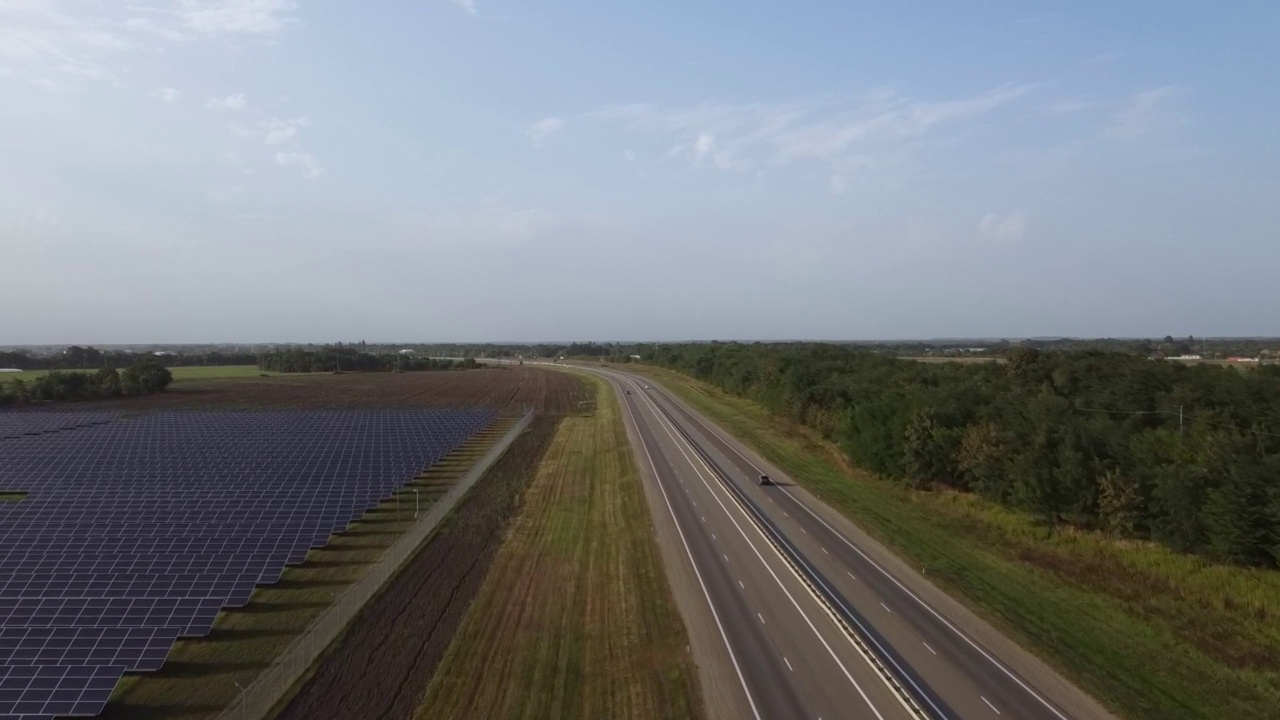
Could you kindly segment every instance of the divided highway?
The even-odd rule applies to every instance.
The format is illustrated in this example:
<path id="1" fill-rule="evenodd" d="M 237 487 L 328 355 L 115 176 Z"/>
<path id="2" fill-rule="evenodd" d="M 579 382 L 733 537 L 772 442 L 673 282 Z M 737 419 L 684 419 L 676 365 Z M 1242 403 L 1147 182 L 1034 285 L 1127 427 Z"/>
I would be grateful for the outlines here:
<path id="1" fill-rule="evenodd" d="M 787 480 L 771 474 L 780 484 L 762 487 L 756 480 L 763 471 L 727 435 L 653 383 L 622 372 L 587 369 L 608 379 L 618 392 L 639 463 L 661 496 L 654 509 L 668 512 L 715 632 L 702 649 L 727 660 L 729 693 L 737 695 L 738 706 L 727 715 L 760 718 L 880 718 L 1012 718 L 1038 720 L 1076 720 L 1106 716 L 1100 707 L 1086 715 L 1070 715 L 1050 698 L 1067 693 L 1076 704 L 1084 695 L 1055 677 L 1051 693 L 1037 687 L 927 603 L 795 492 Z"/>

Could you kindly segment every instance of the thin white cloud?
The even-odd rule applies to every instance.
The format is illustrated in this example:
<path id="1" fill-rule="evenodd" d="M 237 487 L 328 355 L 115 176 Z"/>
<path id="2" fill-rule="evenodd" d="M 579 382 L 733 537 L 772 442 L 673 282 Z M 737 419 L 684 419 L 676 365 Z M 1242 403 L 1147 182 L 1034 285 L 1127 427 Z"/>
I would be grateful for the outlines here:
<path id="1" fill-rule="evenodd" d="M 297 21 L 290 13 L 297 9 L 297 2 L 293 0 L 182 0 L 175 15 L 182 26 L 195 32 L 207 35 L 228 35 L 232 34 L 269 35 L 277 33 L 288 24 Z"/>
<path id="2" fill-rule="evenodd" d="M 710 154 L 715 148 L 715 139 L 712 134 L 703 132 L 699 134 L 692 146 L 692 150 L 694 155 L 695 163 L 701 164 L 708 154 Z"/>
<path id="3" fill-rule="evenodd" d="M 1066 98 L 1042 105 L 1038 109 L 1039 114 L 1047 116 L 1056 116 L 1073 114 L 1096 108 L 1099 105 L 1095 102 L 1080 98 Z"/>
<path id="4" fill-rule="evenodd" d="M 995 244 L 1016 244 L 1021 242 L 1025 235 L 1026 223 L 1024 216 L 1019 213 L 1004 215 L 989 213 L 980 219 L 977 226 L 977 232 L 980 239 Z"/>
<path id="5" fill-rule="evenodd" d="M 280 145 L 296 139 L 299 131 L 309 125 L 310 121 L 305 117 L 288 120 L 273 117 L 259 124 L 259 128 L 265 131 L 264 141 L 269 145 Z"/>
<path id="6" fill-rule="evenodd" d="M 908 151 L 917 139 L 940 128 L 979 118 L 1030 95 L 1036 85 L 1003 85 L 970 97 L 935 102 L 915 101 L 890 90 L 875 90 L 856 97 L 820 97 L 784 103 L 757 103 L 737 105 L 708 102 L 689 107 L 671 108 L 642 103 L 615 105 L 572 116 L 546 118 L 533 126 L 529 134 L 538 142 L 551 132 L 563 132 L 579 124 L 614 126 L 624 133 L 664 137 L 671 143 L 669 157 L 684 157 L 696 165 L 709 162 L 720 169 L 741 171 L 806 162 L 823 163 L 834 169 L 833 191 L 848 184 L 852 172 L 886 165 L 879 157 Z"/>
<path id="7" fill-rule="evenodd" d="M 293 151 L 282 151 L 276 153 L 275 158 L 276 163 L 283 166 L 294 166 L 301 169 L 305 178 L 310 179 L 319 178 L 325 171 L 320 162 L 313 156 L 305 152 Z"/>
<path id="8" fill-rule="evenodd" d="M 1101 131 L 1102 137 L 1109 140 L 1124 141 L 1145 141 L 1185 123 L 1187 118 L 1170 106 L 1171 101 L 1179 95 L 1181 91 L 1172 85 L 1149 90 L 1135 94 L 1125 106 L 1112 115 L 1110 124 Z"/>
<path id="9" fill-rule="evenodd" d="M 240 111 L 246 109 L 248 106 L 245 94 L 233 94 L 220 98 L 211 98 L 206 102 L 205 106 L 210 109 L 222 111 Z"/>
<path id="10" fill-rule="evenodd" d="M 450 3 L 466 12 L 468 14 L 474 16 L 479 16 L 479 11 L 474 0 L 449 0 Z"/>
<path id="11" fill-rule="evenodd" d="M 540 144 L 549 136 L 561 130 L 564 126 L 565 122 L 562 118 L 556 117 L 546 117 L 530 125 L 528 133 L 536 144 Z"/>
<path id="12" fill-rule="evenodd" d="M 177 89 L 169 87 L 154 88 L 149 92 L 149 96 L 167 103 L 177 103 L 180 99 L 180 93 Z"/>
<path id="13" fill-rule="evenodd" d="M 193 36 L 174 27 L 159 23 L 150 18 L 142 17 L 131 17 L 119 25 L 123 29 L 152 36 L 175 43 L 183 43 L 191 40 Z"/>
<path id="14" fill-rule="evenodd" d="M 636 153 L 630 150 L 623 150 L 623 159 L 628 162 L 633 162 L 636 158 Z"/>

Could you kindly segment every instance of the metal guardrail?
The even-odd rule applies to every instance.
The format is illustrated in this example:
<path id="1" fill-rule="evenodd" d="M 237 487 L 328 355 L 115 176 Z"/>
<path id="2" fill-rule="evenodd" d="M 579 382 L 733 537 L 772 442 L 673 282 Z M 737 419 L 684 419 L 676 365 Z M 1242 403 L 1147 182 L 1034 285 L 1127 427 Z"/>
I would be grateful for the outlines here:
<path id="1" fill-rule="evenodd" d="M 890 687 L 912 716 L 926 720 L 937 717 L 925 709 L 925 703 L 934 708 L 933 702 L 910 680 L 904 677 L 905 673 L 871 635 L 869 631 L 837 595 L 819 571 L 807 562 L 802 555 L 763 512 L 728 475 L 712 457 L 696 443 L 688 432 L 678 424 L 667 409 L 655 401 L 654 406 L 659 410 L 721 484 L 793 572 L 810 591 L 830 617 L 841 627 L 863 656 L 870 660 L 874 670 Z"/>
<path id="2" fill-rule="evenodd" d="M 216 716 L 216 720 L 260 720 L 266 717 L 294 684 L 305 674 L 320 655 L 356 616 L 372 596 L 418 551 L 420 546 L 483 475 L 505 452 L 520 433 L 526 429 L 534 417 L 534 410 L 530 409 L 480 460 L 463 478 L 431 507 L 412 528 L 405 532 L 361 578 L 346 588 L 326 610 L 267 668 L 260 673 L 254 681 L 241 689 L 241 694 L 232 705 Z"/>

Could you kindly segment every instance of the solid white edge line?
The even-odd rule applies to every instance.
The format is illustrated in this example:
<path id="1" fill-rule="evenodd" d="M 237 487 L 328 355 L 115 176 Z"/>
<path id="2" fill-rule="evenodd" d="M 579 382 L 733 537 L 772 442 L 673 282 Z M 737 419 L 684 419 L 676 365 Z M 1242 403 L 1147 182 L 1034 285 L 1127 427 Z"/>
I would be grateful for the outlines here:
<path id="1" fill-rule="evenodd" d="M 1071 720 L 1003 664 L 912 591 L 906 587 L 895 577 L 804 503 L 797 498 L 785 486 L 782 490 L 793 501 L 816 519 L 838 538 L 856 552 L 921 606 L 977 651 L 1020 687 L 1037 700 L 1060 720 Z M 725 446 L 759 473 L 760 469 L 757 465 L 726 441 Z M 709 425 L 698 417 L 696 413 L 684 407 L 685 413 L 706 430 L 718 434 Z"/>
<path id="2" fill-rule="evenodd" d="M 655 464 L 641 433 L 638 421 L 630 405 L 624 401 L 636 430 L 636 436 L 650 464 L 653 475 L 670 513 L 689 560 L 720 633 L 753 715 L 758 720 L 762 719 L 723 626 L 692 553 L 660 478 Z"/>
<path id="3" fill-rule="evenodd" d="M 918 604 L 979 653 L 1060 720 L 1071 720 L 1047 700 L 1030 687 L 1020 678 L 997 659 L 907 587 L 900 581 L 811 509 L 792 495 L 786 488 L 781 488 L 785 493 L 843 542 L 847 545 Z"/>
<path id="4" fill-rule="evenodd" d="M 884 720 L 884 717 L 843 663 L 777 575 L 725 505 L 701 471 L 688 456 L 683 447 L 688 443 L 670 430 L 670 421 L 658 413 L 652 400 L 646 396 L 645 399 L 650 405 L 654 415 L 689 463 L 718 504 L 738 530 L 754 553 L 815 635 L 877 718 Z M 898 701 L 907 707 L 900 697 L 891 692 Z M 811 594 L 813 592 L 805 588 Z"/>

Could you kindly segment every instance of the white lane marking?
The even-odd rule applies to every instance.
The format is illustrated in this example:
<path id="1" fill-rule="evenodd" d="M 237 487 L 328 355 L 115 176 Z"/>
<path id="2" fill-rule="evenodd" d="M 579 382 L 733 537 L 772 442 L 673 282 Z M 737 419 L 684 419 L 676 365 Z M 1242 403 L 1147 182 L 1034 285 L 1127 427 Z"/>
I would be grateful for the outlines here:
<path id="1" fill-rule="evenodd" d="M 984 697 L 980 696 L 984 703 L 985 703 L 998 715 L 1002 714 L 993 704 Z"/>
<path id="2" fill-rule="evenodd" d="M 740 588 L 744 590 L 745 590 L 745 586 L 742 581 L 739 581 Z"/>
<path id="3" fill-rule="evenodd" d="M 758 611 L 757 615 L 759 619 L 762 624 L 766 624 L 764 619 L 760 613 Z"/>
<path id="4" fill-rule="evenodd" d="M 1056 709 L 1051 703 L 1029 686 L 1019 677 L 999 660 L 992 655 L 916 594 L 819 515 L 792 495 L 787 488 L 781 488 L 795 503 L 805 510 L 831 532 L 914 601 L 980 654 L 1060 720 L 1070 720 L 1067 716 Z"/>
<path id="5" fill-rule="evenodd" d="M 714 533 L 712 533 L 712 537 L 713 541 L 716 541 L 717 539 L 716 534 Z"/>
<path id="6" fill-rule="evenodd" d="M 629 403 L 627 407 L 641 445 L 651 466 L 655 481 L 658 485 L 672 518 L 687 555 L 724 643 L 755 720 L 762 720 L 760 714 L 724 628 L 691 551 L 661 480 L 647 445 L 640 435 L 638 421 L 632 407 Z"/>
<path id="7" fill-rule="evenodd" d="M 884 603 L 880 601 L 880 604 L 885 610 L 891 614 L 892 614 L 892 610 Z"/>
<path id="8" fill-rule="evenodd" d="M 788 670 L 794 672 L 793 668 L 790 663 L 786 656 L 783 656 L 784 661 L 786 664 L 788 668 Z M 819 720 L 821 720 L 820 717 Z"/>
<path id="9" fill-rule="evenodd" d="M 926 642 L 922 642 L 922 643 L 932 654 L 936 656 L 937 654 L 931 646 Z"/>
<path id="10" fill-rule="evenodd" d="M 804 503 L 799 501 L 787 487 L 781 487 L 782 491 L 795 503 L 816 519 L 833 534 L 857 553 L 922 607 L 1001 671 L 1005 675 L 1035 699 L 1060 720 L 1071 720 L 1047 700 L 1028 685 L 1003 663 L 978 644 L 906 586 L 894 576 Z M 724 439 L 723 434 L 715 431 L 695 413 L 678 403 L 684 414 L 698 424 L 705 430 Z M 734 454 L 747 463 L 757 474 L 761 472 L 760 468 L 729 442 L 725 440 L 724 445 Z"/>
<path id="11" fill-rule="evenodd" d="M 847 571 L 847 573 L 851 579 L 855 580 L 856 582 L 857 578 L 851 572 Z"/>
<path id="12" fill-rule="evenodd" d="M 801 529 L 803 533 L 808 534 L 806 529 L 805 529 L 802 527 Z"/>
<path id="13" fill-rule="evenodd" d="M 654 409 L 652 413 L 695 471 L 704 485 L 737 529 L 767 571 L 772 577 L 817 638 L 877 718 L 884 720 L 884 717 L 827 642 L 825 638 L 780 579 L 721 499 L 703 473 L 685 451 L 684 446 L 688 444 L 672 432 L 670 422 L 658 413 L 650 398 L 645 399 Z M 703 464 L 710 473 L 710 468 Z"/>
<path id="14" fill-rule="evenodd" d="M 730 562 L 729 561 L 729 560 L 726 553 L 723 556 L 726 563 Z"/>
<path id="15" fill-rule="evenodd" d="M 705 516 L 699 516 L 701 517 L 701 521 L 705 523 Z"/>
<path id="16" fill-rule="evenodd" d="M 824 546 L 821 549 L 823 553 L 829 555 L 829 553 Z"/>
<path id="17" fill-rule="evenodd" d="M 784 516 L 790 517 L 789 516 L 789 514 L 784 510 L 783 512 Z"/>

